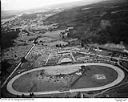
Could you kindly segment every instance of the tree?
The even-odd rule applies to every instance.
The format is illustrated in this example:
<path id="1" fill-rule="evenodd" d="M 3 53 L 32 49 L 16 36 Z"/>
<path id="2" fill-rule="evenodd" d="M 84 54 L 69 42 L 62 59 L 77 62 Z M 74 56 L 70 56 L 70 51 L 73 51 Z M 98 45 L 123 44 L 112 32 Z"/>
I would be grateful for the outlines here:
<path id="1" fill-rule="evenodd" d="M 5 60 L 1 62 L 1 69 L 2 75 L 4 75 L 8 74 L 8 71 L 7 71 L 10 66 L 11 68 L 11 64 L 8 63 L 8 60 Z"/>
<path id="2" fill-rule="evenodd" d="M 81 40 L 81 47 L 84 47 L 84 40 Z"/>
<path id="3" fill-rule="evenodd" d="M 21 62 L 24 63 L 28 61 L 24 58 L 26 57 L 22 57 Z"/>
<path id="4" fill-rule="evenodd" d="M 81 71 L 84 71 L 85 70 L 85 66 L 83 64 L 81 67 Z"/>

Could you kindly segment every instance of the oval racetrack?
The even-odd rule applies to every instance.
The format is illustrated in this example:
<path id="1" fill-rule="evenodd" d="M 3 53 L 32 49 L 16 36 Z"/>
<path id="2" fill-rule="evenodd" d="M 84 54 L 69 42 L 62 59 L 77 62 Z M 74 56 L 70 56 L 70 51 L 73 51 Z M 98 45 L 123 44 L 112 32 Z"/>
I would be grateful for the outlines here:
<path id="1" fill-rule="evenodd" d="M 105 89 L 113 86 L 118 84 L 119 83 L 124 79 L 125 75 L 123 71 L 119 68 L 115 66 L 109 64 L 101 63 L 86 63 L 84 64 L 79 64 L 67 65 L 63 65 L 43 67 L 35 69 L 30 70 L 22 73 L 16 76 L 9 81 L 7 85 L 7 90 L 11 93 L 15 95 L 20 95 L 24 94 L 25 95 L 29 95 L 31 91 L 32 92 L 36 95 L 47 94 L 51 94 L 67 92 L 93 91 Z M 79 67 L 83 65 L 88 69 L 80 78 L 79 72 L 78 74 L 77 71 L 82 67 Z M 56 75 L 60 75 L 64 73 L 65 77 L 55 77 Z M 66 87 L 68 87 L 68 90 L 61 90 Z M 43 74 L 40 75 L 41 71 Z M 68 75 L 69 73 L 70 75 L 70 76 Z"/>

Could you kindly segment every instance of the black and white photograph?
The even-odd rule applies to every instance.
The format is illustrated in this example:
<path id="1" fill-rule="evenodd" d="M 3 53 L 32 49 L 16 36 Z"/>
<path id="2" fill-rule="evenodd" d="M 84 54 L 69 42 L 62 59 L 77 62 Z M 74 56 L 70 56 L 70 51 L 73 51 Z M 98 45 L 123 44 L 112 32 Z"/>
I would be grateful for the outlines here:
<path id="1" fill-rule="evenodd" d="M 34 99 L 39 98 L 44 99 L 48 98 L 50 99 L 54 98 L 65 99 L 110 99 L 114 98 L 116 102 L 128 102 L 128 92 L 128 0 L 1 0 L 1 30 L 0 69 L 0 78 L 1 90 L 0 88 L 1 96 L 0 94 L 1 99 L 7 98 L 14 99 L 18 98 L 22 99 L 23 98 Z"/>

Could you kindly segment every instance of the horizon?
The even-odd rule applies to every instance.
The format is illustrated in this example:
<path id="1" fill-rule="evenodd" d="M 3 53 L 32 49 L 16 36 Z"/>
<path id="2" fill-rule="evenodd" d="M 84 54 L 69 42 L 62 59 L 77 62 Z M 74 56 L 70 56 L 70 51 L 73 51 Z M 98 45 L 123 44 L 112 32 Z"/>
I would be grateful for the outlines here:
<path id="1" fill-rule="evenodd" d="M 85 0 L 87 1 L 81 0 L 60 0 L 62 1 L 58 0 L 1 0 L 1 6 L 2 10 L 6 11 L 10 10 L 15 11 L 20 11 L 25 10 L 36 9 L 44 7 L 57 5 L 60 4 L 68 3 L 79 2 L 79 1 L 82 2 L 82 1 L 85 2 L 85 5 L 88 4 L 94 3 L 102 1 L 107 1 L 105 0 Z"/>

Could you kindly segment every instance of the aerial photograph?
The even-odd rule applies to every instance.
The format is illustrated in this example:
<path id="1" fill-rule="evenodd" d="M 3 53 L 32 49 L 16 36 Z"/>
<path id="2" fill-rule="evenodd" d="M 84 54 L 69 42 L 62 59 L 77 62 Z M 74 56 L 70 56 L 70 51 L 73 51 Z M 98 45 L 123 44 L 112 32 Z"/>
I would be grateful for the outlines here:
<path id="1" fill-rule="evenodd" d="M 0 68 L 0 82 L 1 86 L 0 93 L 1 91 L 0 98 L 128 98 L 128 0 L 1 0 L 1 31 Z"/>

